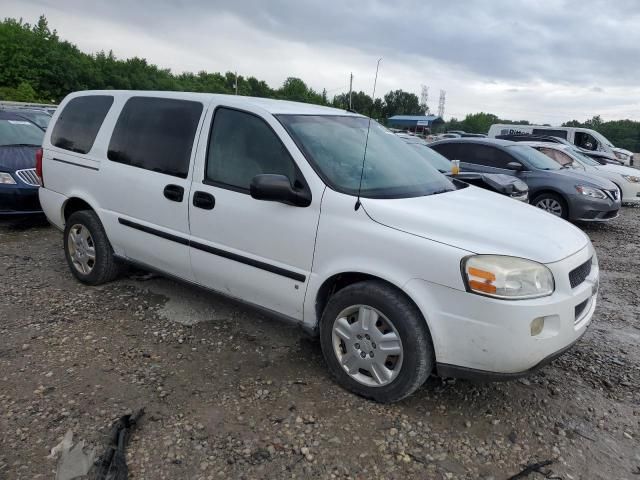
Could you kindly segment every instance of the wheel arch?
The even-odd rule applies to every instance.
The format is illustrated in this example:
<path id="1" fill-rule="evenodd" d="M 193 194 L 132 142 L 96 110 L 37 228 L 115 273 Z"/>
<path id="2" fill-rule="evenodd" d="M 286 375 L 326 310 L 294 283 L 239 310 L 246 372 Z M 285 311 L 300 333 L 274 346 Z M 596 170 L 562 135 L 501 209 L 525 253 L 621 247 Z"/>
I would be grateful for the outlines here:
<path id="1" fill-rule="evenodd" d="M 420 314 L 424 321 L 430 336 L 431 336 L 431 329 L 428 321 L 418 304 L 401 286 L 389 280 L 370 273 L 355 271 L 344 271 L 346 272 L 336 273 L 325 279 L 317 291 L 315 297 L 315 311 L 316 321 L 314 327 L 317 332 L 319 324 L 329 299 L 332 295 L 350 285 L 364 281 L 377 281 L 382 283 L 396 291 L 410 301 Z"/>
<path id="2" fill-rule="evenodd" d="M 558 196 L 564 202 L 564 206 L 566 207 L 570 216 L 571 214 L 571 206 L 566 195 L 560 191 L 556 189 L 549 187 L 545 187 L 535 191 L 532 195 L 530 192 L 530 202 L 533 206 L 535 200 L 540 196 L 544 194 L 552 194 Z"/>
<path id="3" fill-rule="evenodd" d="M 532 192 L 530 190 L 530 198 L 534 199 L 539 196 L 543 194 L 552 194 L 556 195 L 560 197 L 566 202 L 567 202 L 566 196 L 564 193 L 557 189 L 550 187 L 546 186 L 541 188 L 537 189 Z"/>
<path id="4" fill-rule="evenodd" d="M 83 199 L 77 196 L 72 196 L 65 201 L 62 206 L 62 217 L 66 223 L 69 217 L 74 213 L 81 210 L 91 210 L 97 213 L 97 211 L 90 203 Z"/>

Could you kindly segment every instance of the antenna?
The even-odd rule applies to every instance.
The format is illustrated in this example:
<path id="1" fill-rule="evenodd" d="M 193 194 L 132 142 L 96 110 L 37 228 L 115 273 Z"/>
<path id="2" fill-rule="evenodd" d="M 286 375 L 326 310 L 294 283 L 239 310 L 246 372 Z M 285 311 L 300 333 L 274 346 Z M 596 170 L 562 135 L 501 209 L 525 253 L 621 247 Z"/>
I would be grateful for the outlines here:
<path id="1" fill-rule="evenodd" d="M 375 94 L 377 81 L 380 62 L 383 60 L 380 57 L 377 62 L 376 71 L 374 81 L 372 97 L 372 101 L 368 117 L 368 124 L 365 143 L 364 148 L 363 158 L 359 183 L 358 193 L 357 200 L 355 205 L 354 210 L 358 210 L 361 204 L 360 197 L 366 157 L 368 142 L 369 135 L 371 122 L 371 117 L 373 110 L 373 106 L 375 102 Z"/>

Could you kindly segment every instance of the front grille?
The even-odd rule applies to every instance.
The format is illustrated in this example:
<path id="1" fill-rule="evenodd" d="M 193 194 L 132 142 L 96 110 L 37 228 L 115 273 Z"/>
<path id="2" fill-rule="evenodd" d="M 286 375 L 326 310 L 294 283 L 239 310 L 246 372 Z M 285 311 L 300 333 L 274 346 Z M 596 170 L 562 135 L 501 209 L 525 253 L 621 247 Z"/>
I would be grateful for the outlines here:
<path id="1" fill-rule="evenodd" d="M 36 174 L 35 168 L 19 170 L 15 172 L 18 178 L 23 182 L 29 185 L 34 186 L 40 186 L 39 180 Z"/>
<path id="2" fill-rule="evenodd" d="M 592 265 L 592 259 L 590 259 L 570 272 L 569 277 L 571 288 L 575 288 L 584 282 L 589 275 L 591 271 Z"/>
<path id="3" fill-rule="evenodd" d="M 575 306 L 575 321 L 577 322 L 580 318 L 584 311 L 587 307 L 589 303 L 590 299 L 591 298 L 587 298 L 586 300 Z"/>

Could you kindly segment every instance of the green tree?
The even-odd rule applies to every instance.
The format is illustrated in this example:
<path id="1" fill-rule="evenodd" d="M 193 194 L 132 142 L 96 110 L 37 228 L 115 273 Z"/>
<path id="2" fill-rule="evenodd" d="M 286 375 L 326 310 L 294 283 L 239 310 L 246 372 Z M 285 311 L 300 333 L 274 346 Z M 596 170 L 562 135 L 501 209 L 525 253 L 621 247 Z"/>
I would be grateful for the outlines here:
<path id="1" fill-rule="evenodd" d="M 481 113 L 471 114 L 466 116 L 463 122 L 464 124 L 464 130 L 470 133 L 487 133 L 491 125 L 497 123 L 501 123 L 496 115 L 488 113 L 480 112 Z"/>
<path id="2" fill-rule="evenodd" d="M 36 93 L 32 86 L 27 82 L 21 82 L 15 90 L 15 100 L 25 102 L 36 102 L 37 100 Z"/>
<path id="3" fill-rule="evenodd" d="M 396 115 L 417 115 L 424 114 L 424 112 L 421 108 L 418 97 L 414 94 L 399 89 L 397 90 L 388 92 L 384 97 L 383 115 L 386 118 Z"/>

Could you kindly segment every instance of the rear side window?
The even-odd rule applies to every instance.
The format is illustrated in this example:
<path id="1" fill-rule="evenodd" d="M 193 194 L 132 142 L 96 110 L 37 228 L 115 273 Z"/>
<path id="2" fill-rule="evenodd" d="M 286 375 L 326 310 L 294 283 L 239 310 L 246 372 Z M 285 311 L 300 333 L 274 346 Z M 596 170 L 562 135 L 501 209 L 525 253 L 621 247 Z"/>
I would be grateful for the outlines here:
<path id="1" fill-rule="evenodd" d="M 513 161 L 510 155 L 497 148 L 483 145 L 475 145 L 473 151 L 473 163 L 490 167 L 505 169 L 509 162 Z"/>
<path id="2" fill-rule="evenodd" d="M 90 95 L 73 98 L 66 105 L 56 121 L 51 137 L 51 143 L 57 147 L 78 153 L 86 154 L 90 151 L 100 128 L 114 100 L 112 96 L 102 95 Z"/>
<path id="3" fill-rule="evenodd" d="M 108 158 L 113 161 L 177 177 L 187 178 L 191 154 L 196 132 L 203 107 L 200 102 L 164 98 L 144 97 L 132 97 L 125 104 L 114 129 L 108 150 Z"/>
<path id="4" fill-rule="evenodd" d="M 248 193 L 253 176 L 264 174 L 279 174 L 288 177 L 292 185 L 299 187 L 304 184 L 304 180 L 286 149 L 278 137 L 264 120 L 252 114 L 226 108 L 218 108 L 215 113 L 208 151 L 206 171 L 206 181 L 213 184 Z"/>
<path id="5" fill-rule="evenodd" d="M 560 138 L 567 139 L 567 131 L 565 130 L 543 129 L 538 129 L 534 128 L 532 133 L 534 134 L 532 135 L 538 135 L 551 136 Z"/>
<path id="6" fill-rule="evenodd" d="M 468 161 L 461 155 L 462 145 L 454 143 L 446 143 L 442 144 L 430 145 L 431 148 L 450 160 L 455 160 Z"/>
<path id="7" fill-rule="evenodd" d="M 475 144 L 449 143 L 451 144 L 433 145 L 434 149 L 451 160 L 457 159 L 463 162 L 495 168 L 506 168 L 506 166 L 512 159 L 508 154 L 497 148 L 489 146 Z"/>

